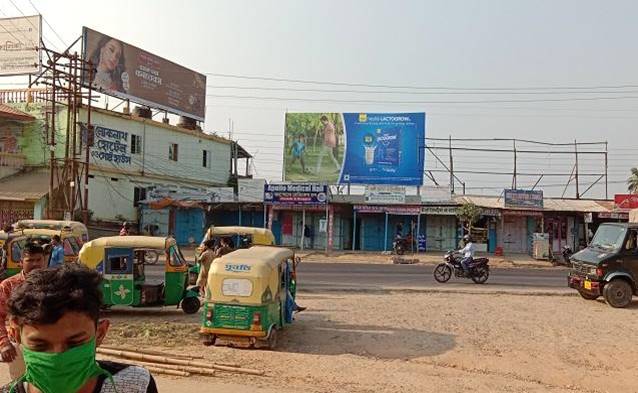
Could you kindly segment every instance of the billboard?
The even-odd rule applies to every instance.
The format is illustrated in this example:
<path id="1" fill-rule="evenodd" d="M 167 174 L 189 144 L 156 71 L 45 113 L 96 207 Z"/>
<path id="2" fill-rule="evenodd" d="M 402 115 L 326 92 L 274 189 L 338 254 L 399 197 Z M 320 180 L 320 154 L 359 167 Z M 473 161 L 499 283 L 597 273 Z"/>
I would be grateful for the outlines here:
<path id="1" fill-rule="evenodd" d="M 272 204 L 303 205 L 325 205 L 328 201 L 328 186 L 325 184 L 266 184 L 264 187 L 264 202 Z"/>
<path id="2" fill-rule="evenodd" d="M 205 116 L 206 76 L 116 39 L 88 28 L 83 27 L 83 56 L 86 61 L 91 61 L 95 70 L 90 82 L 87 70 L 83 75 L 83 84 L 105 94 L 129 100 L 198 120 L 203 122 Z"/>
<path id="3" fill-rule="evenodd" d="M 421 185 L 423 181 L 425 138 L 425 113 L 286 113 L 285 126 L 284 167 L 284 181 L 303 182 L 316 181 L 334 183 L 409 185 Z"/>
<path id="4" fill-rule="evenodd" d="M 544 205 L 543 202 L 543 191 L 538 190 L 527 190 L 509 189 L 505 189 L 504 192 L 504 203 L 505 207 L 534 208 L 538 208 L 542 209 Z"/>
<path id="5" fill-rule="evenodd" d="M 614 199 L 615 204 L 617 208 L 622 209 L 631 209 L 638 208 L 638 194 L 615 194 Z"/>
<path id="6" fill-rule="evenodd" d="M 40 72 L 40 67 L 41 61 L 39 47 L 41 39 L 41 15 L 0 19 L 0 75 L 15 75 L 34 74 Z"/>

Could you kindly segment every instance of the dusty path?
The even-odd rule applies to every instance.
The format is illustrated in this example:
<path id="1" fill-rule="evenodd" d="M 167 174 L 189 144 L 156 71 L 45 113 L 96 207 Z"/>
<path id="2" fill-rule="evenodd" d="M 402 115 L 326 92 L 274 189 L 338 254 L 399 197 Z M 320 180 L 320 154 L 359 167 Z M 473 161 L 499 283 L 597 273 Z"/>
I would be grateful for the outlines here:
<path id="1" fill-rule="evenodd" d="M 110 316 L 114 324 L 109 340 L 111 344 L 202 354 L 210 361 L 238 363 L 267 371 L 268 377 L 251 377 L 223 374 L 218 377 L 181 379 L 157 378 L 162 391 L 290 393 L 295 392 L 487 392 L 632 392 L 638 390 L 638 335 L 625 334 L 619 339 L 619 332 L 631 332 L 638 323 L 638 302 L 628 309 L 613 309 L 598 301 L 585 301 L 578 297 L 457 294 L 407 294 L 398 292 L 385 294 L 304 294 L 299 301 L 310 308 L 282 335 L 278 351 L 241 350 L 223 347 L 204 347 L 199 344 L 196 332 L 198 316 L 186 316 L 175 309 L 114 312 Z"/>

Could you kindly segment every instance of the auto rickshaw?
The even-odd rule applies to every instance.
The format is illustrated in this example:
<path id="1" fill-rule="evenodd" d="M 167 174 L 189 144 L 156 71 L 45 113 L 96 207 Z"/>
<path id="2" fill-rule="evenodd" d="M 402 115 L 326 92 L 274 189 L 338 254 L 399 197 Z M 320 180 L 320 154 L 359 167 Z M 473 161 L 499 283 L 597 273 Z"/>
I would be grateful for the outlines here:
<path id="1" fill-rule="evenodd" d="M 204 337 L 204 345 L 214 345 L 218 340 L 241 346 L 273 349 L 277 342 L 277 331 L 291 323 L 296 293 L 296 266 L 298 262 L 293 251 L 286 248 L 270 246 L 254 246 L 247 249 L 236 250 L 216 260 L 211 266 L 208 277 L 205 300 L 203 308 L 200 332 Z"/>
<path id="2" fill-rule="evenodd" d="M 176 305 L 188 314 L 196 313 L 200 307 L 200 302 L 198 296 L 198 288 L 187 289 L 187 280 L 188 266 L 174 238 L 142 236 L 114 236 L 99 238 L 85 243 L 79 253 L 79 262 L 102 273 L 103 277 L 102 289 L 104 302 L 106 306 L 121 305 L 127 305 L 135 307 Z M 164 279 L 154 282 L 145 275 L 144 262 L 146 252 L 157 252 L 164 256 Z"/>
<path id="3" fill-rule="evenodd" d="M 19 232 L 0 233 L 0 281 L 17 274 L 22 270 L 20 264 L 22 257 L 22 251 L 27 242 L 31 241 L 35 241 L 41 244 L 46 244 L 50 242 L 50 238 L 48 235 L 36 234 L 26 234 L 22 231 L 17 231 Z"/>
<path id="4" fill-rule="evenodd" d="M 20 220 L 15 225 L 15 230 L 26 229 L 49 229 L 59 231 L 69 232 L 81 240 L 80 246 L 89 240 L 88 231 L 87 227 L 83 223 L 75 221 L 49 220 Z"/>
<path id="5" fill-rule="evenodd" d="M 208 228 L 200 244 L 195 251 L 196 262 L 198 261 L 201 254 L 204 250 L 204 242 L 211 240 L 217 241 L 222 238 L 228 238 L 232 239 L 234 243 L 233 248 L 247 248 L 254 245 L 275 245 L 275 238 L 271 230 L 263 228 L 236 226 L 213 226 Z M 189 272 L 189 283 L 192 284 L 196 283 L 200 267 L 198 262 L 197 265 L 191 268 Z"/>

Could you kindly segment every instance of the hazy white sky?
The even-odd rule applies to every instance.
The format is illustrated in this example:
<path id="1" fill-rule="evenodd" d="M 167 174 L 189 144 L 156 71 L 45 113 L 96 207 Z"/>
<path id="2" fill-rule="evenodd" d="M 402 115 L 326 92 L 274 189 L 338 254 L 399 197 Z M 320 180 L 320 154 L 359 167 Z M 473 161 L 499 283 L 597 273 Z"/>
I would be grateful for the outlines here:
<path id="1" fill-rule="evenodd" d="M 428 137 L 512 137 L 558 142 L 609 140 L 609 176 L 611 193 L 624 191 L 629 167 L 638 165 L 636 133 L 638 93 L 637 2 L 633 1 L 425 1 L 124 1 L 92 2 L 86 1 L 0 0 L 0 11 L 11 16 L 34 13 L 34 4 L 67 44 L 80 35 L 83 24 L 201 72 L 334 82 L 452 88 L 583 87 L 582 91 L 546 90 L 544 94 L 519 94 L 527 91 L 486 91 L 471 95 L 464 91 L 350 87 L 208 76 L 208 86 L 206 130 L 227 132 L 230 117 L 234 123 L 234 137 L 256 156 L 257 175 L 276 180 L 281 174 L 284 111 L 351 111 L 355 112 L 426 111 Z M 511 155 L 457 152 L 456 169 L 509 170 Z M 571 172 L 572 156 L 522 156 L 518 171 L 557 173 Z M 493 192 L 512 183 L 507 176 L 460 175 L 473 193 Z M 540 182 L 548 195 L 561 195 L 568 177 L 547 177 Z M 581 158 L 581 173 L 602 172 L 603 163 L 593 158 Z M 45 23 L 45 38 L 61 47 L 60 41 Z M 336 92 L 275 90 L 258 90 L 255 88 L 341 90 Z M 511 144 L 476 142 L 465 146 L 507 147 Z M 603 197 L 604 188 L 596 185 L 586 196 Z M 530 176 L 519 178 L 519 186 L 532 185 L 537 179 Z M 440 169 L 433 157 L 427 156 L 427 168 Z M 488 101 L 515 101 L 532 99 L 553 100 L 544 102 L 483 102 Z M 591 98 L 610 97 L 605 100 L 555 101 Z M 596 88 L 603 86 L 628 86 L 623 88 Z M 436 174 L 442 183 L 447 176 Z M 573 196 L 573 188 L 569 188 L 566 195 Z M 360 94 L 352 90 L 374 91 Z"/>

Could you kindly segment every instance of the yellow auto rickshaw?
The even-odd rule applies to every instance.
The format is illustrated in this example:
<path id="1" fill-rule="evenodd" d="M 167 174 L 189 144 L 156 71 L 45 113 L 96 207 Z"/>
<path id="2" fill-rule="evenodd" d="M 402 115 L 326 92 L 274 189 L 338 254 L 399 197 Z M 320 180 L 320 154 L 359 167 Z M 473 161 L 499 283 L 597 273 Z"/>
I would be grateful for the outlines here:
<path id="1" fill-rule="evenodd" d="M 287 248 L 271 246 L 254 246 L 247 249 L 236 250 L 218 259 L 212 264 L 209 272 L 200 332 L 205 338 L 204 344 L 211 345 L 221 341 L 238 346 L 275 348 L 277 341 L 277 331 L 291 323 L 295 304 L 296 288 L 296 266 L 298 262 L 293 251 Z"/>
<path id="2" fill-rule="evenodd" d="M 22 259 L 22 251 L 27 242 L 34 241 L 43 245 L 44 245 L 50 242 L 50 236 L 41 234 L 34 233 L 26 234 L 22 231 L 18 231 L 16 232 L 4 233 L 0 235 L 0 242 L 2 242 L 0 250 L 0 279 L 4 279 L 19 273 L 21 269 L 20 263 Z"/>
<path id="3" fill-rule="evenodd" d="M 72 233 L 74 237 L 78 238 L 81 242 L 80 245 L 89 240 L 88 229 L 83 223 L 75 221 L 51 220 L 32 220 L 20 220 L 15 225 L 15 230 L 26 229 L 49 229 L 61 232 L 68 232 Z"/>
<path id="4" fill-rule="evenodd" d="M 187 289 L 188 265 L 176 243 L 175 239 L 169 237 L 133 236 L 115 236 L 99 238 L 88 242 L 83 245 L 79 253 L 79 262 L 99 271 L 103 275 L 102 288 L 104 304 L 108 306 L 117 305 L 127 305 L 136 307 L 177 305 L 181 307 L 184 312 L 190 314 L 197 312 L 200 307 L 198 288 Z M 163 280 L 152 281 L 145 273 L 146 252 L 155 252 L 163 256 L 164 262 L 164 269 Z"/>

